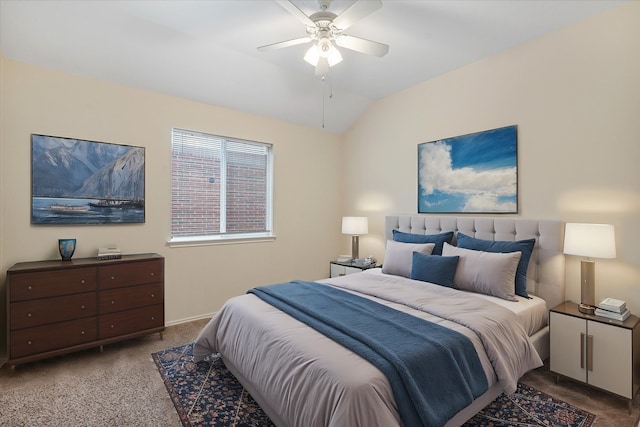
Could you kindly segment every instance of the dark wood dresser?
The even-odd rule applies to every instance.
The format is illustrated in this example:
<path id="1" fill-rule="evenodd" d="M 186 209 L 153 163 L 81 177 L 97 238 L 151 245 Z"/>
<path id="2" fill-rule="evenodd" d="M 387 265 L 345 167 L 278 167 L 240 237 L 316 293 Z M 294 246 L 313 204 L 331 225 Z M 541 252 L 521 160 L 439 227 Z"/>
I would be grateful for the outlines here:
<path id="1" fill-rule="evenodd" d="M 162 336 L 164 329 L 164 258 L 157 254 L 141 254 L 137 255 L 124 255 L 121 259 L 101 260 L 94 258 L 81 258 L 68 261 L 42 261 L 18 263 L 7 270 L 7 329 L 8 366 L 13 367 L 20 364 L 92 347 L 101 347 L 106 344 L 157 332 Z"/>

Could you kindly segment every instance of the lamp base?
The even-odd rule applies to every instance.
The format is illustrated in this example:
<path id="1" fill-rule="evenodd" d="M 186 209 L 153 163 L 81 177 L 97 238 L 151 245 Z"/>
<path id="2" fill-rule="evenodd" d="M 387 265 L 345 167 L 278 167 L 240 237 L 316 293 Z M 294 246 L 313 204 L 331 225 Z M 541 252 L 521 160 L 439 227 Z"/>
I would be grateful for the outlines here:
<path id="1" fill-rule="evenodd" d="M 584 304 L 580 304 L 578 308 L 580 313 L 594 315 L 595 313 L 595 309 L 596 307 L 590 305 Z"/>
<path id="2" fill-rule="evenodd" d="M 359 258 L 359 236 L 357 235 L 353 235 L 352 238 L 352 260 L 355 260 Z"/>

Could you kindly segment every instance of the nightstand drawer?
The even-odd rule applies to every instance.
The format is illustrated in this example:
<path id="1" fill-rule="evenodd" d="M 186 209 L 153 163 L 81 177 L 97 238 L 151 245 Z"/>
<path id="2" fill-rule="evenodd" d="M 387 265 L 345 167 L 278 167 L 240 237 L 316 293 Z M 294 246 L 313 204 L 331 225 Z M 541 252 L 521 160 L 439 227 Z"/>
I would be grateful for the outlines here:
<path id="1" fill-rule="evenodd" d="M 360 272 L 373 268 L 376 268 L 377 266 L 375 262 L 367 265 L 354 265 L 349 262 L 343 263 L 344 262 L 330 261 L 330 277 L 337 277 Z"/>
<path id="2" fill-rule="evenodd" d="M 330 270 L 331 276 L 329 277 L 336 277 L 343 276 L 349 274 L 360 272 L 363 270 L 358 268 L 353 267 L 334 264 L 331 264 L 331 272 Z"/>

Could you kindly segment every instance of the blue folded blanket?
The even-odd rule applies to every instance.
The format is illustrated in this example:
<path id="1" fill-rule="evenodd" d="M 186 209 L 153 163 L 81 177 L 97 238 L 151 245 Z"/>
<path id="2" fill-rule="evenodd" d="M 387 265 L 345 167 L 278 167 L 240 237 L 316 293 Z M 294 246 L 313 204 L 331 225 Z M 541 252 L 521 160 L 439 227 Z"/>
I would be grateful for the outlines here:
<path id="1" fill-rule="evenodd" d="M 442 426 L 452 417 L 488 389 L 488 384 L 480 361 L 473 345 L 469 339 L 460 333 L 356 295 L 328 286 L 312 282 L 294 281 L 286 283 L 254 288 L 248 291 L 363 357 L 383 372 L 389 380 L 403 424 L 408 427 L 415 426 Z"/>

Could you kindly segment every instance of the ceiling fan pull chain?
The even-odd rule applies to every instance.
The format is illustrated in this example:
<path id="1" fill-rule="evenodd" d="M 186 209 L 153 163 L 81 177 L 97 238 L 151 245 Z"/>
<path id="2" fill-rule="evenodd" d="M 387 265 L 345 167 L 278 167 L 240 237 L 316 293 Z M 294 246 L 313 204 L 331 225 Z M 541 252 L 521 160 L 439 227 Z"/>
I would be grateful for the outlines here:
<path id="1" fill-rule="evenodd" d="M 333 95 L 333 83 L 331 75 L 331 68 L 329 71 L 330 78 L 329 81 L 329 99 L 332 99 Z"/>
<path id="2" fill-rule="evenodd" d="M 323 74 L 322 79 L 322 127 L 324 130 L 325 126 L 325 77 Z"/>

